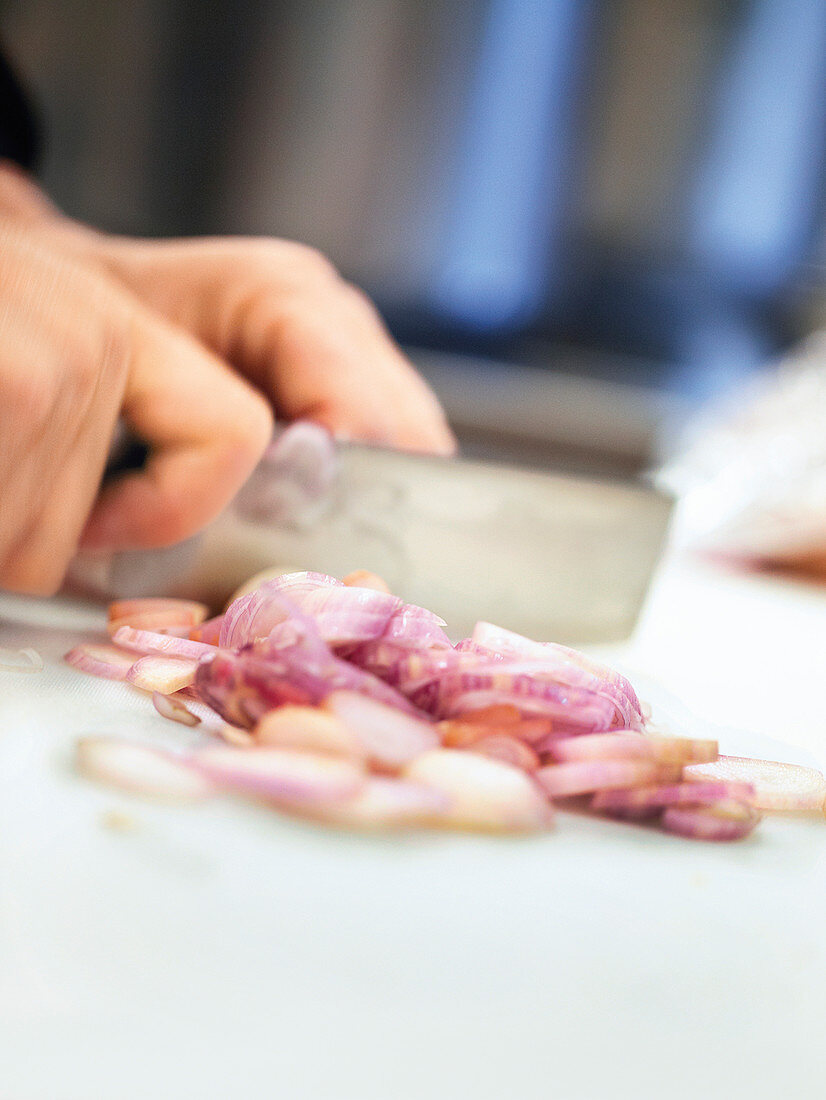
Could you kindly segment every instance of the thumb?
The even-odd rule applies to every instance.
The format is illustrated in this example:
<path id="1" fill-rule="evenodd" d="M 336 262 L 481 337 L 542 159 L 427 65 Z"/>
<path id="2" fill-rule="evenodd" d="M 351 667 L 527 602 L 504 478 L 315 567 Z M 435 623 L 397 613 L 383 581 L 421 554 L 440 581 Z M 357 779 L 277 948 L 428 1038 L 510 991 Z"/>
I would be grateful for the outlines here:
<path id="1" fill-rule="evenodd" d="M 105 550 L 167 546 L 194 534 L 221 512 L 253 470 L 272 436 L 273 418 L 268 402 L 195 340 L 151 314 L 138 314 L 134 325 L 132 359 L 121 412 L 128 424 L 151 448 L 146 467 L 104 487 L 92 511 L 80 544 L 86 549 Z"/>

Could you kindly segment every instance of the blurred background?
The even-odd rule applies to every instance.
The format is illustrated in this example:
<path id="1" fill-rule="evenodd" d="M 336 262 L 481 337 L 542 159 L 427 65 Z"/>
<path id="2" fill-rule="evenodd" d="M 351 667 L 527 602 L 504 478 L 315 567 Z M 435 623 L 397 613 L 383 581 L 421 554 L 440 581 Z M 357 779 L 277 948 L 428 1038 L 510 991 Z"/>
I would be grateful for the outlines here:
<path id="1" fill-rule="evenodd" d="M 233 233 L 276 234 L 316 245 L 377 301 L 389 324 L 440 392 L 467 452 L 613 474 L 635 473 L 667 451 L 687 413 L 769 362 L 819 322 L 825 283 L 826 4 L 821 0 L 230 0 L 132 0 L 127 4 L 74 0 L 8 0 L 0 9 L 0 36 L 39 105 L 46 137 L 42 179 L 58 203 L 75 216 L 114 231 L 152 235 Z"/>

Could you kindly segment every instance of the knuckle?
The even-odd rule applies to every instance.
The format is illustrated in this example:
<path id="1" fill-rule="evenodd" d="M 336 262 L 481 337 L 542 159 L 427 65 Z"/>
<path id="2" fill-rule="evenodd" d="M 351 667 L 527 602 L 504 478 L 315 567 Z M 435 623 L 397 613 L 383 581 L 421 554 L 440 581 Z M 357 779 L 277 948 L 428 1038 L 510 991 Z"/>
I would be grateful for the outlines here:
<path id="1" fill-rule="evenodd" d="M 256 242 L 255 259 L 259 274 L 268 279 L 275 276 L 283 279 L 285 275 L 292 281 L 303 283 L 329 282 L 338 278 L 338 273 L 332 262 L 319 250 L 311 246 L 299 242 L 263 240 Z"/>

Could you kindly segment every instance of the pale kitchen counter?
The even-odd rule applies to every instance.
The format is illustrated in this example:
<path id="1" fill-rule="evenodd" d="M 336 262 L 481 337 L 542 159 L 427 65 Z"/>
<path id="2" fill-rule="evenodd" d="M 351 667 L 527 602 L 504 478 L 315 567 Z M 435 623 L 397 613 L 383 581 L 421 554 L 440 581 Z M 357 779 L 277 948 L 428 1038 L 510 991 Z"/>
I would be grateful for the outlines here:
<path id="1" fill-rule="evenodd" d="M 193 733 L 163 721 L 134 690 L 82 676 L 60 664 L 61 653 L 104 621 L 101 611 L 80 605 L 0 597 L 0 646 L 34 645 L 47 661 L 41 674 L 0 673 L 0 1100 L 465 1100 L 564 1100 L 821 1097 L 826 1076 L 826 821 L 766 818 L 749 840 L 729 845 L 691 842 L 633 826 L 559 813 L 553 832 L 530 839 L 419 833 L 374 838 L 328 831 L 230 800 L 192 806 L 163 806 L 96 786 L 73 774 L 73 742 L 82 733 L 121 733 L 172 744 Z M 684 558 L 663 565 L 634 639 L 602 653 L 626 669 L 661 717 L 706 735 L 713 724 L 725 749 L 826 766 L 826 588 L 742 574 Z"/>

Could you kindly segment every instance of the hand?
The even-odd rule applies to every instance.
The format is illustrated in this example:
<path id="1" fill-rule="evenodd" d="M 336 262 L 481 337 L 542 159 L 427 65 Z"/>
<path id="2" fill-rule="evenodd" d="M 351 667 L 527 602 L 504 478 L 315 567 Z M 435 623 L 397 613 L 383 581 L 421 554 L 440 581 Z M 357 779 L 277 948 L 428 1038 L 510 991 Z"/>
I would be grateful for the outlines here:
<path id="1" fill-rule="evenodd" d="M 0 177 L 0 587 L 43 593 L 56 590 L 78 543 L 101 550 L 168 545 L 197 531 L 225 506 L 255 466 L 272 430 L 272 406 L 285 418 L 310 417 L 343 434 L 413 449 L 450 452 L 455 444 L 435 398 L 390 340 L 371 305 L 312 250 L 288 242 L 240 240 L 152 243 L 105 236 L 62 217 L 20 172 L 3 166 Z M 152 447 L 148 467 L 95 495 L 119 415 Z"/>

